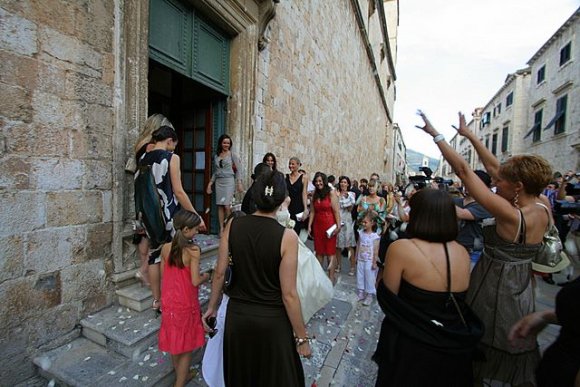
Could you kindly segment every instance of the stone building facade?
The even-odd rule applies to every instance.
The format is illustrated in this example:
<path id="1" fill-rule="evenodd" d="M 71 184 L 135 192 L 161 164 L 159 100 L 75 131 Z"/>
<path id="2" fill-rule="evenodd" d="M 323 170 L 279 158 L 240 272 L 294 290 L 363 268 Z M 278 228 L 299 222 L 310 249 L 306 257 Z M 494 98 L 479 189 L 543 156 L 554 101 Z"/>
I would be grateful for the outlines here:
<path id="1" fill-rule="evenodd" d="M 132 199 L 132 176 L 123 169 L 147 115 L 160 112 L 172 119 L 180 138 L 184 186 L 200 211 L 212 200 L 202 194 L 210 173 L 211 156 L 218 134 L 229 132 L 246 171 L 268 151 L 276 153 L 283 171 L 289 156 L 300 156 L 308 172 L 318 170 L 364 177 L 374 170 L 392 180 L 393 160 L 385 155 L 393 146 L 392 115 L 395 93 L 396 34 L 398 19 L 398 0 L 291 1 L 287 0 L 101 0 L 28 2 L 7 0 L 0 3 L 0 144 L 0 245 L 0 292 L 4 306 L 0 321 L 0 381 L 12 385 L 27 379 L 36 372 L 29 360 L 36 352 L 78 335 L 78 320 L 114 302 L 114 288 L 133 275 L 137 263 L 131 239 Z"/>
<path id="2" fill-rule="evenodd" d="M 532 57 L 528 63 L 531 70 L 527 114 L 527 130 L 522 136 L 522 149 L 543 156 L 551 163 L 554 171 L 564 172 L 569 170 L 580 171 L 580 14 L 579 8 Z"/>
<path id="3" fill-rule="evenodd" d="M 526 153 L 540 155 L 550 162 L 554 171 L 580 170 L 580 90 L 578 83 L 580 71 L 579 55 L 580 41 L 579 33 L 580 23 L 580 9 L 578 9 L 532 57 L 527 63 L 529 67 L 508 75 L 504 84 L 484 107 L 475 109 L 472 120 L 468 125 L 492 153 L 502 162 L 513 155 Z M 457 143 L 457 149 L 474 168 L 481 169 L 483 165 L 469 142 L 462 138 Z M 456 178 L 446 162 L 442 159 L 442 171 L 448 178 Z"/>

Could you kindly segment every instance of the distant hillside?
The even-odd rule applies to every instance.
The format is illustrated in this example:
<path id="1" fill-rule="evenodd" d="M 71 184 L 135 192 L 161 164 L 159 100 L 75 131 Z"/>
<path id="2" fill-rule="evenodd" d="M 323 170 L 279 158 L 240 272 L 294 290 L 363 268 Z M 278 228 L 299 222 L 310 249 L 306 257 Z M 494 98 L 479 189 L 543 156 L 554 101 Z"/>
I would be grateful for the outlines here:
<path id="1" fill-rule="evenodd" d="M 428 165 L 431 170 L 435 173 L 439 163 L 439 160 L 435 158 L 432 158 L 421 153 L 407 148 L 406 152 L 406 156 L 408 167 L 408 172 L 414 172 L 419 173 L 419 167 L 421 167 L 423 159 L 426 157 L 428 158 Z"/>

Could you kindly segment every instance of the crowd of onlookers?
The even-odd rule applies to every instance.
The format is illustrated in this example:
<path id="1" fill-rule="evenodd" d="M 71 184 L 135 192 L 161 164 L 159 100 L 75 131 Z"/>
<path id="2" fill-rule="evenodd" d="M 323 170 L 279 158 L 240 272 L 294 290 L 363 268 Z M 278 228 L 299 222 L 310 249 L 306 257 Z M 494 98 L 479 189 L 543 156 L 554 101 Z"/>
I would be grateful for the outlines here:
<path id="1" fill-rule="evenodd" d="M 204 364 L 204 372 L 215 371 L 210 385 L 303 385 L 304 376 L 299 356 L 310 357 L 312 353 L 297 294 L 299 243 L 311 239 L 316 258 L 334 284 L 339 273 L 356 276 L 358 302 L 367 307 L 376 300 L 385 314 L 375 355 L 379 370 L 376 385 L 471 386 L 496 380 L 513 385 L 567 386 L 580 385 L 580 309 L 577 304 L 580 288 L 574 269 L 578 264 L 578 173 L 555 174 L 546 160 L 534 155 L 516 155 L 501 164 L 468 128 L 461 113 L 457 132 L 471 142 L 486 170 L 475 170 L 444 140 L 423 113 L 419 113 L 425 124 L 419 128 L 432 137 L 460 180 L 452 182 L 427 176 L 410 178 L 404 186 L 382 181 L 377 172 L 359 179 L 317 171 L 307 174 L 297 156 L 288 160 L 288 173 L 282 174 L 275 155 L 269 152 L 253 170 L 252 181 L 242 202 L 242 212 L 232 213 L 231 206 L 235 192 L 244 192 L 241 158 L 232 152 L 233 142 L 228 135 L 221 136 L 213 159 L 211 180 L 205 191 L 217 201 L 220 226 L 220 249 L 215 273 L 199 273 L 200 250 L 192 237 L 206 227 L 182 189 L 178 156 L 173 153 L 178 139 L 170 123 L 160 117 L 149 123 L 136 149 L 137 164 L 153 167 L 169 236 L 164 244 L 153 241 L 147 227 L 135 230 L 143 264 L 138 273 L 143 282 L 150 284 L 154 297 L 153 309 L 163 313 L 159 347 L 171 354 L 180 386 L 189 379 L 190 352 L 204 343 L 202 327 L 214 338 L 214 356 Z M 564 256 L 552 270 L 535 266 L 546 282 L 564 284 L 556 299 L 556 310 L 535 312 L 533 266 L 545 243 L 545 233 L 555 223 L 564 248 Z M 535 335 L 549 323 L 562 324 L 562 331 L 553 345 L 541 357 Z M 197 285 L 212 280 L 212 295 L 203 319 L 197 298 Z M 291 221 L 280 222 L 279 209 L 286 211 Z"/>

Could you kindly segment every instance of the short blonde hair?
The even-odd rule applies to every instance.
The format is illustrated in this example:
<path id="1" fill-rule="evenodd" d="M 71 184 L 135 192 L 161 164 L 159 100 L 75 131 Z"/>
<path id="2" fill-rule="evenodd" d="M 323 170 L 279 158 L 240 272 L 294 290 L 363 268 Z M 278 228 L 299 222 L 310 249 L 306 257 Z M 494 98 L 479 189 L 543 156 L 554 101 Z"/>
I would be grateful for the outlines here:
<path id="1" fill-rule="evenodd" d="M 552 178 L 552 169 L 549 163 L 542 157 L 534 155 L 516 155 L 509 159 L 500 166 L 499 175 L 504 179 L 514 183 L 521 182 L 526 193 L 537 196 L 541 194 Z"/>
<path id="2" fill-rule="evenodd" d="M 135 146 L 135 152 L 136 154 L 143 145 L 150 143 L 152 140 L 152 133 L 156 130 L 163 126 L 168 126 L 172 128 L 174 127 L 169 120 L 165 116 L 161 114 L 154 114 L 148 117 L 139 136 Z"/>

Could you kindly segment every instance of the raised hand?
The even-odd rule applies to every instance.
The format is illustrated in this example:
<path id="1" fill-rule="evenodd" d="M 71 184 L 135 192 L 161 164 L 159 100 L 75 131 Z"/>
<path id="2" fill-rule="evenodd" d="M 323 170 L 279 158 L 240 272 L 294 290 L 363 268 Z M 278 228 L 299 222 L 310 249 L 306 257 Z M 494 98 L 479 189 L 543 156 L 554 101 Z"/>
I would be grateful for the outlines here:
<path id="1" fill-rule="evenodd" d="M 433 127 L 426 115 L 420 110 L 417 110 L 417 114 L 421 117 L 424 122 L 424 126 L 420 126 L 416 125 L 416 128 L 418 128 L 431 135 L 431 136 L 435 136 L 438 134 L 437 130 Z"/>
<path id="2" fill-rule="evenodd" d="M 459 119 L 459 127 L 452 125 L 453 128 L 456 129 L 459 134 L 460 135 L 466 137 L 471 133 L 466 123 L 465 115 L 461 112 L 458 113 Z"/>

